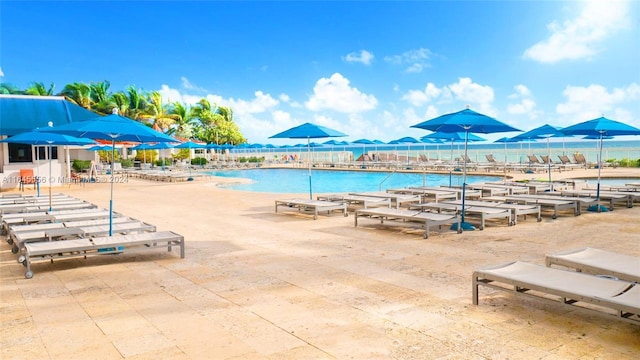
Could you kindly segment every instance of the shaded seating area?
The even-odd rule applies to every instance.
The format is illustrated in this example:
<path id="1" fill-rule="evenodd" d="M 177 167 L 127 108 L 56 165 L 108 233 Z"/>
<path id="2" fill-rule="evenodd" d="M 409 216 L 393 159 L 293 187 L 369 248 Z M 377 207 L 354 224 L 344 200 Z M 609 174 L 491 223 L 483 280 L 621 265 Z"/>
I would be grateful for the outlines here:
<path id="1" fill-rule="evenodd" d="M 547 267 L 519 261 L 481 268 L 473 272 L 472 279 L 472 301 L 475 306 L 479 304 L 479 291 L 480 285 L 494 290 L 504 291 L 514 295 L 527 297 L 563 305 L 572 308 L 611 316 L 624 321 L 640 324 L 640 285 L 633 282 L 590 275 L 578 272 Z M 487 295 L 495 299 L 496 293 L 492 292 Z"/>

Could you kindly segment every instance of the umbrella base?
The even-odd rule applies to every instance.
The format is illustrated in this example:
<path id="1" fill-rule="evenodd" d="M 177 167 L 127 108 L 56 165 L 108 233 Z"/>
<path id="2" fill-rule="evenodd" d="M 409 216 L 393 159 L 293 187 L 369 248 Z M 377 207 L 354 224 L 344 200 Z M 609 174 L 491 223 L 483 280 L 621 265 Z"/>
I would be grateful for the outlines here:
<path id="1" fill-rule="evenodd" d="M 458 229 L 458 224 L 456 223 L 452 224 L 450 228 L 451 230 L 468 231 L 472 231 L 476 229 L 475 226 L 470 223 L 466 222 L 461 222 L 460 225 L 460 229 Z"/>
<path id="2" fill-rule="evenodd" d="M 602 205 L 592 205 L 587 208 L 587 211 L 594 212 L 606 212 L 611 211 L 606 206 Z"/>
<path id="3" fill-rule="evenodd" d="M 194 181 L 194 178 L 193 177 L 189 177 L 188 176 L 187 181 Z"/>

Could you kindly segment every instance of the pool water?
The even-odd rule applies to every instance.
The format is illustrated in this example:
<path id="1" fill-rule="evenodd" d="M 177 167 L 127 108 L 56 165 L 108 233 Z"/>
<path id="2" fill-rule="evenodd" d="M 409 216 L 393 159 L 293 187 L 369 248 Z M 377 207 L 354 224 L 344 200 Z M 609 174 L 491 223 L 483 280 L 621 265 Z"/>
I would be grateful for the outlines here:
<path id="1" fill-rule="evenodd" d="M 431 174 L 352 171 L 328 170 L 312 170 L 311 179 L 313 193 L 332 193 L 355 192 L 375 191 L 412 186 L 435 186 L 462 185 L 462 174 L 458 172 L 451 175 Z M 248 169 L 246 170 L 225 170 L 209 172 L 213 176 L 251 179 L 251 183 L 223 185 L 224 187 L 244 191 L 278 193 L 309 193 L 309 174 L 307 169 Z M 490 176 L 467 176 L 467 183 L 491 181 L 499 181 L 502 177 Z"/>

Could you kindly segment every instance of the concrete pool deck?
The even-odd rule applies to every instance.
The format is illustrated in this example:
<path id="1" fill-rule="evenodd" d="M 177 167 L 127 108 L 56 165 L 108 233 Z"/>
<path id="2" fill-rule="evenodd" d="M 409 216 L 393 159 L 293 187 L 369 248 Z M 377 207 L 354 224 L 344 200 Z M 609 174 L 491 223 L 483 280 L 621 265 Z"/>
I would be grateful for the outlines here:
<path id="1" fill-rule="evenodd" d="M 187 250 L 186 259 L 165 251 L 146 251 L 34 264 L 35 278 L 28 280 L 5 241 L 0 246 L 0 317 L 1 323 L 0 356 L 4 359 L 36 358 L 41 359 L 213 359 L 495 359 L 518 358 L 561 359 L 605 358 L 634 359 L 640 351 L 640 326 L 510 294 L 481 289 L 479 306 L 471 303 L 471 274 L 475 268 L 516 260 L 542 264 L 546 253 L 588 246 L 640 256 L 640 206 L 578 216 L 564 215 L 555 220 L 546 215 L 539 224 L 532 216 L 514 226 L 492 224 L 484 230 L 458 234 L 445 229 L 424 240 L 419 229 L 372 226 L 354 227 L 353 216 L 322 215 L 315 222 L 309 215 L 275 214 L 274 200 L 301 194 L 267 194 L 227 190 L 216 185 L 233 179 L 213 178 L 185 183 L 159 183 L 134 179 L 115 185 L 113 210 L 186 236 Z M 99 183 L 55 189 L 108 208 L 109 184 Z M 603 177 L 640 177 L 640 169 L 603 169 Z M 595 169 L 554 173 L 554 179 L 597 176 Z M 545 175 L 517 174 L 522 180 Z"/>

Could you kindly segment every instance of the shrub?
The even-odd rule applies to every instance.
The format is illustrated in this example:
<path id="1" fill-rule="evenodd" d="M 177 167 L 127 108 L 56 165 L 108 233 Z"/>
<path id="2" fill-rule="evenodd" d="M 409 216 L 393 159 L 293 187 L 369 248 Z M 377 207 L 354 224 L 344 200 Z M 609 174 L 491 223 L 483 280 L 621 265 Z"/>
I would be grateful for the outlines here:
<path id="1" fill-rule="evenodd" d="M 207 161 L 206 158 L 198 157 L 191 159 L 191 165 L 206 165 Z"/>
<path id="2" fill-rule="evenodd" d="M 265 158 L 263 157 L 258 157 L 252 156 L 250 157 L 241 157 L 237 160 L 241 163 L 257 163 L 264 162 Z"/>
<path id="3" fill-rule="evenodd" d="M 91 160 L 84 160 L 74 159 L 72 162 L 72 168 L 77 172 L 81 172 L 86 169 L 89 169 L 91 165 Z"/>
<path id="4" fill-rule="evenodd" d="M 170 158 L 164 158 L 164 166 L 170 166 L 173 164 L 173 160 Z M 155 165 L 158 166 L 162 166 L 163 164 L 163 160 L 161 159 L 159 159 L 155 161 Z"/>
<path id="5" fill-rule="evenodd" d="M 134 166 L 134 160 L 132 159 L 123 159 L 119 162 L 121 162 L 121 166 L 124 168 L 129 168 Z"/>

